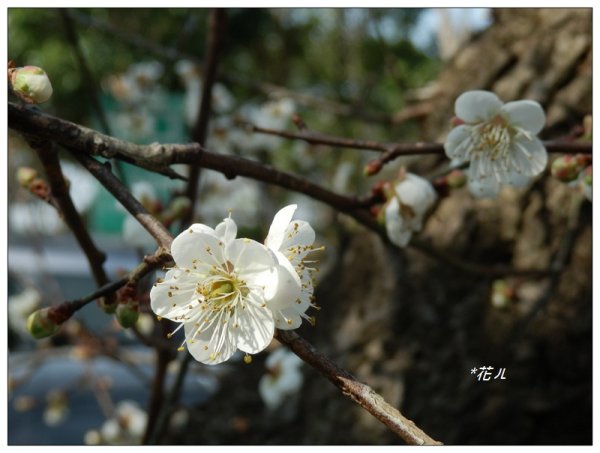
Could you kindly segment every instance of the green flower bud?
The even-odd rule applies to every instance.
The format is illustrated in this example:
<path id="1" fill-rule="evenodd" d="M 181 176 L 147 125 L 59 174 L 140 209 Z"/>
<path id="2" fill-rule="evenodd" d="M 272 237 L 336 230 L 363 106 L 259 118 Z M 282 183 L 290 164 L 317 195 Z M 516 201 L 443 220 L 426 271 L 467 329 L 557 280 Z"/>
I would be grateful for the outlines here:
<path id="1" fill-rule="evenodd" d="M 45 102 L 49 100 L 53 92 L 52 86 L 48 77 L 44 70 L 38 67 L 32 66 L 25 66 L 27 67 L 17 68 L 11 71 L 11 79 L 13 91 L 27 102 L 37 104 Z"/>
<path id="2" fill-rule="evenodd" d="M 52 321 L 48 316 L 49 308 L 43 308 L 32 313 L 27 320 L 27 329 L 34 338 L 41 339 L 55 334 L 59 329 L 59 325 Z"/>
<path id="3" fill-rule="evenodd" d="M 128 328 L 132 327 L 136 324 L 139 317 L 139 304 L 135 301 L 131 300 L 127 302 L 119 304 L 116 310 L 116 316 L 119 323 L 123 328 Z"/>
<path id="4" fill-rule="evenodd" d="M 446 178 L 448 186 L 452 188 L 459 188 L 464 187 L 467 181 L 465 173 L 461 170 L 456 169 L 449 173 Z"/>

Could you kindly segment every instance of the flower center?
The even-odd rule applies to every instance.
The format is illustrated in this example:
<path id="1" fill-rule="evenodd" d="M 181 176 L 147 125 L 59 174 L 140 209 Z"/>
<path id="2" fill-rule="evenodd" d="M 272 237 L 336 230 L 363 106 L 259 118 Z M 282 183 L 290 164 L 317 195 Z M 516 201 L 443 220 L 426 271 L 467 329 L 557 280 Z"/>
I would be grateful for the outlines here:
<path id="1" fill-rule="evenodd" d="M 473 144 L 470 152 L 478 154 L 483 153 L 489 154 L 489 159 L 494 160 L 501 158 L 506 157 L 510 149 L 511 143 L 514 133 L 506 121 L 501 115 L 497 115 L 489 121 L 473 127 L 471 131 L 471 140 Z"/>

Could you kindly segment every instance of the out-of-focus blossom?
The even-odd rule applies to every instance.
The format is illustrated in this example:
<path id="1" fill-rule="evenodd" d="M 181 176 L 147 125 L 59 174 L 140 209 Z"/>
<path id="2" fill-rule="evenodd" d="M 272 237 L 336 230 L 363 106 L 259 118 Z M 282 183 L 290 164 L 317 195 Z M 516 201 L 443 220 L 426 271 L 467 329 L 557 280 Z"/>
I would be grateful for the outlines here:
<path id="1" fill-rule="evenodd" d="M 388 190 L 389 194 L 388 201 L 385 207 L 385 224 L 387 233 L 390 240 L 395 244 L 401 247 L 406 246 L 409 242 L 413 233 L 421 230 L 422 228 L 425 215 L 433 205 L 437 199 L 437 195 L 429 181 L 419 176 L 409 173 L 401 175 L 400 181 L 395 183 Z"/>
<path id="2" fill-rule="evenodd" d="M 100 430 L 101 439 L 101 443 L 107 445 L 135 445 L 140 444 L 146 427 L 147 419 L 147 415 L 145 411 L 141 409 L 135 401 L 125 400 L 116 405 L 114 417 L 106 420 Z"/>
<path id="3" fill-rule="evenodd" d="M 286 401 L 300 390 L 303 383 L 303 376 L 300 370 L 302 362 L 295 354 L 289 351 L 285 347 L 280 347 L 269 355 L 265 363 L 268 372 L 259 380 L 259 393 L 264 403 L 270 410 L 274 410 L 283 405 Z"/>
<path id="4" fill-rule="evenodd" d="M 68 401 L 67 395 L 64 391 L 56 390 L 52 390 L 46 396 L 46 407 L 43 414 L 43 419 L 45 424 L 52 427 L 57 426 L 63 423 L 67 417 L 69 412 Z"/>
<path id="5" fill-rule="evenodd" d="M 8 321 L 11 328 L 16 332 L 24 335 L 28 335 L 27 324 L 27 318 L 40 306 L 42 299 L 40 294 L 35 288 L 27 287 L 21 293 L 14 295 L 8 297 Z"/>

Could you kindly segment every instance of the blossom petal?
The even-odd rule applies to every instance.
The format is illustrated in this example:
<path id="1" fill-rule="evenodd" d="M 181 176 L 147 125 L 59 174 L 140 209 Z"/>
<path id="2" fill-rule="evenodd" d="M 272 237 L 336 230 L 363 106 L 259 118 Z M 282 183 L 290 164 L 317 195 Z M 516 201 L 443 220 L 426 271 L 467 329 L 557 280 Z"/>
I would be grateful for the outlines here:
<path id="1" fill-rule="evenodd" d="M 401 247 L 403 247 L 407 245 L 412 235 L 412 231 L 405 224 L 404 220 L 400 214 L 399 203 L 397 198 L 393 198 L 387 206 L 385 212 L 386 231 L 391 242 Z"/>
<path id="2" fill-rule="evenodd" d="M 308 222 L 300 220 L 296 220 L 289 223 L 289 224 L 285 231 L 284 238 L 279 248 L 279 250 L 286 254 L 291 261 L 295 264 L 304 258 L 311 251 L 311 247 L 316 237 L 315 232 Z"/>
<path id="3" fill-rule="evenodd" d="M 542 142 L 539 139 L 535 138 L 531 140 L 515 140 L 513 151 L 514 162 L 516 166 L 516 170 L 526 176 L 536 176 L 542 172 L 546 168 L 548 160 L 547 152 Z"/>
<path id="4" fill-rule="evenodd" d="M 226 243 L 233 241 L 236 237 L 237 233 L 237 226 L 235 222 L 230 218 L 225 218 L 215 229 L 215 234 L 222 239 Z"/>
<path id="5" fill-rule="evenodd" d="M 242 279 L 252 282 L 257 278 L 263 277 L 264 272 L 272 272 L 276 263 L 275 259 L 267 247 L 253 240 L 240 238 L 228 243 L 226 247 L 226 255 L 228 260 L 233 266 L 238 276 Z"/>
<path id="6" fill-rule="evenodd" d="M 491 175 L 481 176 L 474 178 L 470 176 L 468 182 L 468 186 L 469 190 L 475 197 L 482 198 L 491 198 L 496 197 L 500 189 L 500 185 L 498 181 L 492 173 Z"/>
<path id="7" fill-rule="evenodd" d="M 513 170 L 508 173 L 506 182 L 514 187 L 525 187 L 531 182 L 531 178 Z"/>
<path id="8" fill-rule="evenodd" d="M 300 327 L 302 323 L 302 319 L 300 315 L 295 311 L 291 308 L 286 308 L 279 310 L 274 310 L 273 312 L 275 323 L 275 327 L 281 330 L 292 330 Z"/>
<path id="9" fill-rule="evenodd" d="M 198 332 L 198 328 L 192 324 L 185 324 L 184 327 L 187 345 L 189 351 L 195 359 L 205 364 L 214 365 L 221 363 L 227 360 L 234 354 L 237 349 L 231 331 L 232 327 L 231 324 L 224 324 L 219 321 L 205 331 Z"/>
<path id="10" fill-rule="evenodd" d="M 182 284 L 178 278 L 182 272 L 176 268 L 168 272 L 164 281 L 160 283 L 156 283 L 150 291 L 151 307 L 154 313 L 159 316 L 176 321 L 181 320 L 189 311 L 188 305 L 193 302 L 195 298 L 195 290 L 194 286 Z"/>
<path id="11" fill-rule="evenodd" d="M 265 245 L 274 250 L 279 250 L 285 237 L 285 233 L 294 213 L 297 208 L 297 204 L 292 204 L 281 209 L 274 217 L 267 236 L 265 240 Z"/>
<path id="12" fill-rule="evenodd" d="M 280 309 L 289 307 L 296 303 L 296 300 L 300 298 L 301 292 L 301 282 L 300 278 L 290 263 L 281 253 L 277 252 L 277 254 L 280 259 L 279 263 L 276 267 L 277 275 L 277 286 L 273 289 L 269 288 L 265 291 L 265 295 L 268 304 L 271 309 Z"/>
<path id="13" fill-rule="evenodd" d="M 455 103 L 455 112 L 457 117 L 468 123 L 476 123 L 489 120 L 498 113 L 503 104 L 501 100 L 493 93 L 487 91 L 475 90 L 462 93 L 457 99 Z"/>
<path id="14" fill-rule="evenodd" d="M 176 237 L 173 241 L 171 247 L 171 253 L 175 262 L 179 267 L 191 269 L 195 265 L 203 265 L 204 268 L 199 270 L 205 271 L 207 267 L 214 266 L 219 266 L 225 263 L 223 251 L 223 242 L 216 236 L 204 233 L 194 231 L 193 229 L 188 229 Z"/>
<path id="15" fill-rule="evenodd" d="M 215 230 L 208 226 L 203 224 L 197 223 L 196 224 L 192 224 L 189 228 L 190 229 L 194 232 L 207 234 L 212 235 L 216 235 Z"/>
<path id="16" fill-rule="evenodd" d="M 501 111 L 503 115 L 511 126 L 520 128 L 536 136 L 544 127 L 546 119 L 544 111 L 540 104 L 537 102 L 529 100 L 521 100 L 517 101 L 509 102 L 502 106 Z"/>
<path id="17" fill-rule="evenodd" d="M 471 143 L 470 131 L 471 127 L 466 125 L 460 125 L 451 130 L 444 144 L 444 149 L 447 156 L 451 159 L 453 159 L 456 166 L 460 165 L 468 159 L 468 153 Z"/>
<path id="18" fill-rule="evenodd" d="M 232 330 L 232 336 L 237 348 L 247 353 L 253 354 L 261 351 L 265 349 L 273 339 L 274 331 L 274 324 L 273 315 L 270 309 L 255 302 L 244 303 L 245 308 L 237 308 L 235 316 L 238 327 Z"/>

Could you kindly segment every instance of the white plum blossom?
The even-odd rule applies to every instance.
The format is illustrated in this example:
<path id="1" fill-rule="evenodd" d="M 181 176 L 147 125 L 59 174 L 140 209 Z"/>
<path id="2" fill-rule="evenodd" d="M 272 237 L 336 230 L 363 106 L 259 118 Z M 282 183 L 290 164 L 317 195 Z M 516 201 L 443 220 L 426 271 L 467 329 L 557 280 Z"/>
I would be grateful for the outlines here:
<path id="1" fill-rule="evenodd" d="M 308 222 L 301 220 L 292 220 L 293 215 L 297 208 L 295 204 L 283 208 L 275 215 L 265 242 L 266 246 L 273 251 L 279 264 L 286 269 L 302 290 L 292 306 L 273 307 L 276 327 L 283 330 L 296 328 L 300 326 L 303 317 L 312 323 L 314 318 L 306 316 L 305 311 L 312 305 L 313 295 L 313 273 L 317 270 L 309 265 L 313 263 L 306 258 L 314 249 L 315 232 Z"/>
<path id="2" fill-rule="evenodd" d="M 180 60 L 175 65 L 175 71 L 179 76 L 185 88 L 185 99 L 184 97 L 186 123 L 191 127 L 195 124 L 199 113 L 202 94 L 203 84 L 201 69 L 194 63 L 188 60 Z M 235 100 L 233 96 L 225 86 L 219 83 L 215 83 L 212 87 L 211 94 L 212 98 L 211 103 L 212 108 L 216 113 L 221 114 L 225 113 L 231 110 L 235 104 Z"/>
<path id="3" fill-rule="evenodd" d="M 265 365 L 268 371 L 259 381 L 259 393 L 264 403 L 270 410 L 274 410 L 281 406 L 285 401 L 299 391 L 303 383 L 303 376 L 300 368 L 303 362 L 298 356 L 283 347 L 280 347 L 270 354 L 266 360 Z"/>
<path id="4" fill-rule="evenodd" d="M 100 439 L 96 436 L 89 436 L 94 438 L 89 440 L 107 445 L 131 445 L 140 444 L 147 424 L 147 414 L 135 401 L 127 400 L 123 400 L 116 405 L 114 416 L 105 421 L 100 430 Z"/>
<path id="5" fill-rule="evenodd" d="M 171 253 L 176 265 L 168 271 L 164 279 L 157 282 L 152 289 L 150 295 L 152 309 L 156 315 L 181 323 L 177 330 L 183 327 L 188 350 L 196 360 L 208 364 L 217 364 L 229 359 L 237 349 L 249 354 L 257 353 L 266 348 L 273 338 L 276 321 L 283 313 L 291 315 L 297 313 L 297 301 L 303 298 L 302 280 L 288 261 L 279 261 L 274 252 L 266 246 L 250 239 L 236 238 L 237 226 L 231 218 L 226 218 L 214 229 L 202 224 L 194 224 L 174 239 L 171 248 Z"/>
<path id="6" fill-rule="evenodd" d="M 422 230 L 424 216 L 430 209 L 437 199 L 437 194 L 429 181 L 419 176 L 409 173 L 401 175 L 401 180 L 393 185 L 390 197 L 384 211 L 386 230 L 389 238 L 391 242 L 401 247 L 406 246 L 409 242 L 413 233 Z"/>
<path id="7" fill-rule="evenodd" d="M 295 111 L 295 105 L 294 101 L 288 98 L 281 98 L 281 99 L 269 101 L 261 105 L 246 105 L 241 108 L 239 113 L 243 120 L 253 125 L 264 128 L 278 130 L 285 129 L 292 117 Z M 269 151 L 278 147 L 284 141 L 281 138 L 273 135 L 243 130 L 241 134 L 235 136 L 237 146 L 241 149 L 248 152 Z"/>
<path id="8" fill-rule="evenodd" d="M 529 100 L 512 101 L 504 104 L 494 93 L 476 90 L 467 92 L 458 97 L 455 104 L 455 112 L 461 124 L 451 131 L 444 146 L 446 155 L 456 163 L 462 164 L 469 161 L 468 178 L 469 189 L 476 197 L 493 197 L 497 195 L 502 185 L 510 185 L 521 188 L 546 168 L 548 159 L 547 152 L 543 144 L 536 136 L 545 125 L 545 113 L 539 103 Z"/>

